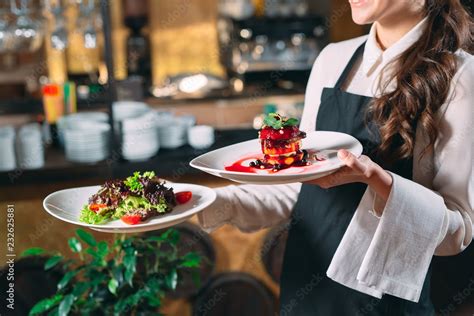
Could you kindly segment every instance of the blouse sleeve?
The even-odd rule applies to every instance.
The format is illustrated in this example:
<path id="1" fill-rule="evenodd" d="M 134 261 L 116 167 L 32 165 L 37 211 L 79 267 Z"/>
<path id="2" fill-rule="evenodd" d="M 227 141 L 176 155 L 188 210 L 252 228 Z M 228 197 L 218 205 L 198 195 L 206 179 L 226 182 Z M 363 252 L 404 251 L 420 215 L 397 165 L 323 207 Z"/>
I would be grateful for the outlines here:
<path id="1" fill-rule="evenodd" d="M 283 222 L 289 218 L 292 209 L 297 199 L 301 185 L 300 183 L 292 183 L 294 184 L 272 185 L 231 185 L 215 189 L 217 194 L 216 201 L 208 208 L 197 215 L 201 225 L 206 231 L 211 231 L 219 227 L 224 224 L 230 224 L 235 226 L 245 232 L 250 232 L 276 225 Z"/>
<path id="2" fill-rule="evenodd" d="M 471 57 L 459 76 L 452 100 L 440 122 L 440 128 L 441 134 L 435 150 L 434 162 L 435 166 L 435 173 L 433 183 L 433 190 L 443 197 L 445 208 L 444 222 L 440 237 L 440 242 L 435 251 L 435 255 L 451 255 L 461 252 L 469 245 L 473 238 L 474 200 L 474 105 L 474 58 Z"/>
<path id="3" fill-rule="evenodd" d="M 431 236 L 437 240 L 434 251 L 435 255 L 444 256 L 457 254 L 465 249 L 473 239 L 474 175 L 473 169 L 474 157 L 474 91 L 473 87 L 474 79 L 474 62 L 472 56 L 462 66 L 453 79 L 450 101 L 440 110 L 444 111 L 439 122 L 439 136 L 435 145 L 432 165 L 427 164 L 419 167 L 433 170 L 432 182 L 428 184 L 429 188 L 392 173 L 393 183 L 389 198 L 383 210 L 383 216 L 391 217 L 396 214 L 414 214 L 411 216 L 405 216 L 405 226 L 413 226 L 419 235 L 420 230 L 424 232 L 430 226 Z M 419 224 L 420 217 L 424 218 L 422 228 Z M 436 223 L 437 227 L 430 225 L 431 222 Z M 417 219 L 416 223 L 413 219 Z"/>
<path id="4" fill-rule="evenodd" d="M 217 194 L 216 202 L 198 215 L 201 226 L 206 230 L 211 231 L 226 223 L 231 224 L 246 232 L 254 231 L 279 224 L 288 218 L 295 204 L 301 187 L 301 183 L 291 183 L 293 184 L 275 185 L 232 185 L 215 189 Z M 305 105 L 300 125 L 300 129 L 306 131 L 314 130 L 316 117 L 319 106 L 322 89 L 321 70 L 321 61 L 327 53 L 327 48 L 325 48 L 314 63 L 308 83 L 305 98 Z"/>
<path id="5" fill-rule="evenodd" d="M 427 156 L 419 156 L 419 146 L 426 142 L 422 139 L 420 144 L 418 136 L 414 164 L 414 181 L 391 172 L 393 180 L 391 191 L 385 204 L 369 187 L 359 206 L 334 256 L 327 274 L 338 282 L 380 298 L 381 294 L 388 294 L 408 300 L 418 302 L 426 275 L 433 255 L 454 255 L 464 250 L 473 239 L 473 229 L 474 181 L 473 177 L 474 91 L 472 84 L 474 80 L 474 63 L 471 56 L 469 61 L 463 63 L 453 78 L 449 99 L 439 111 L 439 136 L 435 144 L 434 152 Z M 375 198 L 375 212 L 382 210 L 380 218 L 372 217 L 367 212 Z"/>

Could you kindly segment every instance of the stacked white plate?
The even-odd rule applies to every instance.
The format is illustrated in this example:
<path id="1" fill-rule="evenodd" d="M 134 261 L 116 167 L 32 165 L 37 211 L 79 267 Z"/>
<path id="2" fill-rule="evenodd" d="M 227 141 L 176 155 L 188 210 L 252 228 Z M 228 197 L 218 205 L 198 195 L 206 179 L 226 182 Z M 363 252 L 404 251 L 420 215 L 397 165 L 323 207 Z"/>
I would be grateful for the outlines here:
<path id="1" fill-rule="evenodd" d="M 44 149 L 42 137 L 42 133 L 40 125 L 36 123 L 31 123 L 33 124 L 28 124 L 21 127 L 18 132 L 16 142 L 16 149 L 18 162 L 18 166 L 23 169 L 37 169 L 43 167 L 45 162 L 44 157 Z"/>
<path id="2" fill-rule="evenodd" d="M 194 125 L 195 121 L 191 120 L 189 116 L 184 116 L 182 117 L 173 117 L 167 120 L 160 120 L 158 131 L 159 138 L 161 146 L 168 149 L 174 149 L 184 145 L 187 143 L 187 132 L 190 127 Z"/>
<path id="3" fill-rule="evenodd" d="M 122 133 L 121 144 L 122 154 L 123 158 L 132 161 L 142 161 L 150 158 L 158 152 L 160 145 L 157 133 L 157 128 L 158 118 L 155 112 L 149 112 L 137 118 L 123 120 L 121 124 Z"/>
<path id="4" fill-rule="evenodd" d="M 5 126 L 0 128 L 0 171 L 8 171 L 12 170 L 16 168 L 15 147 L 14 145 L 15 141 L 15 132 L 13 126 Z"/>
<path id="5" fill-rule="evenodd" d="M 115 102 L 113 106 L 114 122 L 118 136 L 119 134 L 122 156 L 124 159 L 132 161 L 143 161 L 149 159 L 157 153 L 160 147 L 157 131 L 157 126 L 159 119 L 157 112 L 152 111 L 146 103 L 129 101 Z"/>
<path id="6" fill-rule="evenodd" d="M 109 119 L 108 114 L 103 112 L 83 112 L 79 113 L 76 113 L 64 116 L 59 119 L 57 123 L 59 143 L 64 146 L 64 130 L 70 127 L 74 128 L 78 124 L 80 124 L 85 121 L 103 123 L 107 123 Z"/>
<path id="7" fill-rule="evenodd" d="M 82 120 L 78 120 L 64 129 L 64 134 L 66 158 L 71 161 L 82 163 L 93 163 L 104 160 L 109 156 L 110 124 L 102 122 L 97 122 Z"/>
<path id="8" fill-rule="evenodd" d="M 136 118 L 138 118 L 143 115 L 151 111 L 151 110 L 147 104 L 142 102 L 128 101 L 118 101 L 113 104 L 113 114 L 115 131 L 118 137 L 121 133 L 121 123 L 125 120 Z"/>

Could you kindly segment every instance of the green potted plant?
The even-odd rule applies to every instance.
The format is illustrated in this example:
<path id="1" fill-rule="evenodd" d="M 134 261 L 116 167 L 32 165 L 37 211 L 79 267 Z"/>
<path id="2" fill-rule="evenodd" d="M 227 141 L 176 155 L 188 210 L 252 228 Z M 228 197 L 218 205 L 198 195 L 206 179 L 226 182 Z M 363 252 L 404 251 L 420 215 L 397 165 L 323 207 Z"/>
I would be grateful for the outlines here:
<path id="1" fill-rule="evenodd" d="M 174 229 L 170 229 L 159 235 L 147 237 L 136 236 L 128 237 L 124 235 L 116 236 L 113 242 L 96 241 L 94 237 L 80 228 L 76 233 L 77 237 L 73 237 L 68 240 L 70 250 L 78 256 L 74 259 L 67 259 L 61 254 L 48 254 L 43 248 L 31 248 L 25 251 L 22 255 L 50 255 L 44 266 L 45 270 L 53 269 L 60 269 L 64 270 L 64 275 L 57 285 L 57 291 L 53 296 L 40 301 L 29 311 L 31 315 L 158 315 L 165 295 L 175 289 L 183 273 L 191 273 L 195 278 L 195 282 L 199 282 L 198 268 L 201 261 L 200 256 L 193 251 L 179 256 L 177 245 L 179 238 L 179 233 Z"/>

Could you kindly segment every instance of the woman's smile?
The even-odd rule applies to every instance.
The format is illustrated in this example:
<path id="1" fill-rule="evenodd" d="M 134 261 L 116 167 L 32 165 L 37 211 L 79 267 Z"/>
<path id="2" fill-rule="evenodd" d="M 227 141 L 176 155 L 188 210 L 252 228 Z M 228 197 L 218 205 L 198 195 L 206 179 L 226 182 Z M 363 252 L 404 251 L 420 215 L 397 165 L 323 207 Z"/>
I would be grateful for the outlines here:
<path id="1" fill-rule="evenodd" d="M 368 4 L 369 1 L 367 0 L 349 0 L 350 5 L 354 7 L 361 7 L 367 4 Z"/>

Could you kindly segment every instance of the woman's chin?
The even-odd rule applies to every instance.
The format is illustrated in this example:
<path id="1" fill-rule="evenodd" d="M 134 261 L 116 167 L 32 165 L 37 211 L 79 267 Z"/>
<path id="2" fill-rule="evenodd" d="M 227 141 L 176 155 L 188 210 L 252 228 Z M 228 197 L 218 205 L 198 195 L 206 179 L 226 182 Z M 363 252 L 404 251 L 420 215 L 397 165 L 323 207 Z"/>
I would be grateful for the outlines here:
<path id="1" fill-rule="evenodd" d="M 355 12 L 355 10 L 352 10 L 352 18 L 353 22 L 359 25 L 363 25 L 370 24 L 374 22 L 372 17 L 368 15 L 363 12 Z"/>

